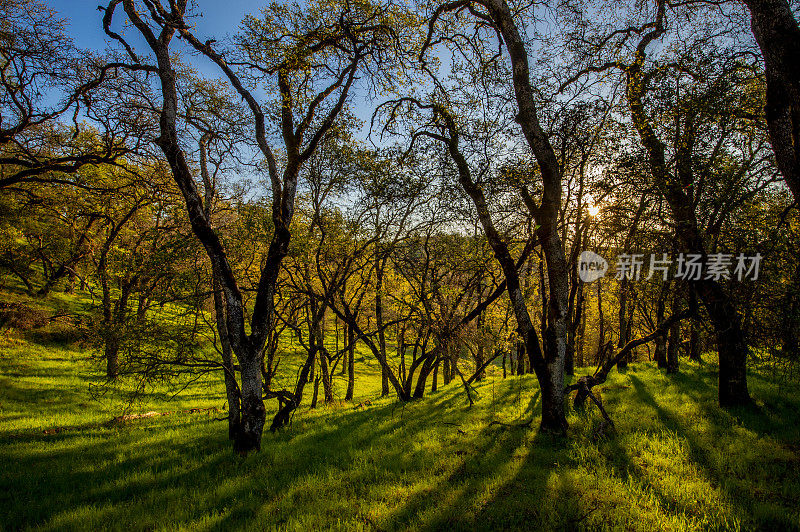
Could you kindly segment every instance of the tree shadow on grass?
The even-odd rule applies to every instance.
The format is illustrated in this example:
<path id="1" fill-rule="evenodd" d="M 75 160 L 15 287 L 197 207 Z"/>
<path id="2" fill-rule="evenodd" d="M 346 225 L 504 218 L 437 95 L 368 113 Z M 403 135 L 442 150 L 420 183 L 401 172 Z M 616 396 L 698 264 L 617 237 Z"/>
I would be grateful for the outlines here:
<path id="1" fill-rule="evenodd" d="M 736 509 L 742 518 L 754 525 L 777 529 L 798 529 L 798 523 L 791 521 L 791 513 L 800 502 L 800 494 L 796 491 L 788 499 L 780 494 L 780 479 L 793 478 L 795 483 L 800 476 L 800 461 L 752 455 L 745 449 L 736 450 L 732 447 L 726 454 L 723 449 L 714 449 L 735 442 L 737 438 L 748 438 L 754 446 L 759 443 L 759 437 L 730 433 L 732 414 L 708 405 L 708 390 L 702 390 L 704 383 L 690 376 L 678 374 L 672 377 L 685 389 L 689 389 L 691 398 L 698 397 L 698 406 L 704 416 L 713 420 L 712 431 L 704 435 L 698 428 L 686 422 L 659 403 L 644 383 L 633 374 L 629 378 L 640 401 L 653 409 L 661 423 L 688 443 L 690 455 L 694 463 L 698 465 L 713 485 L 718 486 L 728 502 Z M 763 421 L 756 421 L 750 416 L 758 416 L 757 407 L 736 408 L 738 415 L 744 414 L 762 430 L 755 432 L 762 436 L 770 432 L 769 424 Z M 619 449 L 619 456 L 627 456 L 624 449 Z M 784 424 L 771 426 L 774 430 Z"/>
<path id="2" fill-rule="evenodd" d="M 106 525 L 115 528 L 282 528 L 305 529 L 332 526 L 348 529 L 588 529 L 602 511 L 583 485 L 575 485 L 572 471 L 558 466 L 569 462 L 572 439 L 567 441 L 536 432 L 538 395 L 527 388 L 528 405 L 518 416 L 524 421 L 533 418 L 532 428 L 488 425 L 496 417 L 495 406 L 509 404 L 519 391 L 508 383 L 471 409 L 464 406 L 464 391 L 454 385 L 431 397 L 402 406 L 382 400 L 364 410 L 345 407 L 299 415 L 287 430 L 264 436 L 262 452 L 242 460 L 232 454 L 223 422 L 178 416 L 157 418 L 131 426 L 57 434 L 46 439 L 35 433 L 0 444 L 0 461 L 7 465 L 0 473 L 0 521 L 10 529 L 39 525 L 52 528 L 89 528 Z M 717 484 L 728 472 L 716 470 L 705 440 L 653 396 L 633 372 L 627 374 L 637 398 L 658 417 L 660 424 L 687 440 L 694 459 Z M 604 444 L 618 476 L 631 475 L 647 482 L 620 441 Z M 660 504 L 674 515 L 692 508 L 672 501 L 668 493 L 656 493 Z M 501 407 L 501 421 L 513 424 L 517 409 Z M 732 490 L 741 486 L 733 483 L 722 488 Z"/>
<path id="3" fill-rule="evenodd" d="M 532 424 L 483 425 L 475 432 L 469 451 L 463 451 L 447 465 L 431 486 L 410 499 L 394 517 L 391 527 L 426 530 L 499 530 L 503 529 L 548 530 L 574 529 L 593 509 L 581 496 L 579 487 L 560 477 L 557 471 L 559 465 L 568 460 L 570 440 L 543 433 L 536 427 L 541 416 L 535 414 L 540 395 L 537 389 L 522 416 L 532 420 Z M 435 498 L 437 502 L 433 505 L 430 498 Z"/>
<path id="4" fill-rule="evenodd" d="M 107 431 L 59 434 L 43 442 L 38 435 L 30 435 L 26 442 L 21 437 L 13 443 L 0 447 L 0 457 L 7 466 L 0 475 L 0 506 L 8 513 L 1 521 L 12 529 L 49 523 L 57 528 L 62 525 L 83 528 L 90 525 L 81 525 L 79 513 L 71 524 L 69 517 L 58 521 L 58 517 L 82 509 L 103 508 L 103 514 L 119 517 L 121 524 L 137 519 L 148 521 L 147 515 L 134 516 L 126 505 L 131 501 L 147 499 L 157 493 L 185 486 L 198 485 L 221 463 L 230 461 L 229 453 L 214 451 L 212 442 L 198 434 L 189 433 L 182 439 L 160 439 L 157 453 L 139 440 L 148 437 L 141 431 Z M 201 454 L 204 458 L 201 463 L 195 459 Z M 182 428 L 172 425 L 170 429 Z"/>
<path id="5" fill-rule="evenodd" d="M 480 424 L 465 431 L 455 427 L 450 428 L 449 433 L 435 443 L 441 455 L 433 466 L 418 472 L 421 477 L 415 490 L 404 498 L 403 502 L 390 512 L 384 523 L 391 529 L 437 530 L 444 529 L 475 529 L 479 523 L 478 517 L 483 505 L 482 501 L 491 496 L 493 485 L 500 483 L 503 478 L 514 474 L 530 432 L 529 427 L 490 426 L 486 418 Z M 414 419 L 413 426 L 420 430 L 433 421 L 429 417 Z M 538 390 L 529 403 L 528 413 L 532 416 L 539 394 Z M 501 396 L 515 394 L 512 389 Z"/>

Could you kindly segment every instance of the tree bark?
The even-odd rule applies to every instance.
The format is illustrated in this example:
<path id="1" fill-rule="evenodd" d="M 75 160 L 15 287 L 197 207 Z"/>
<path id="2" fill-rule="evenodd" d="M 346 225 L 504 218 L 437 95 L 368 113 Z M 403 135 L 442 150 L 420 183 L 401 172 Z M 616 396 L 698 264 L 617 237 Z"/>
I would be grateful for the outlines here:
<path id="1" fill-rule="evenodd" d="M 657 367 L 662 369 L 667 367 L 667 335 L 663 334 L 656 338 L 655 341 L 654 358 L 657 364 Z M 661 323 L 664 319 L 665 313 L 666 299 L 669 289 L 670 281 L 665 279 L 662 283 L 657 302 L 656 311 L 656 323 Z"/>
<path id="2" fill-rule="evenodd" d="M 679 354 L 681 342 L 681 326 L 679 322 L 674 322 L 669 329 L 669 333 L 668 344 L 666 354 L 666 371 L 668 374 L 677 373 L 679 368 Z M 679 291 L 679 287 L 676 283 L 672 298 L 672 314 L 674 315 L 679 312 L 681 305 L 681 299 Z"/>
<path id="3" fill-rule="evenodd" d="M 599 325 L 598 334 L 598 343 L 597 348 L 596 363 L 601 363 L 605 350 L 604 348 L 605 344 L 605 324 L 603 308 L 602 290 L 601 286 L 602 282 L 598 279 L 597 284 L 597 294 L 598 316 Z"/>
<path id="4" fill-rule="evenodd" d="M 348 383 L 345 398 L 346 401 L 352 401 L 354 392 L 355 375 L 354 370 L 355 335 L 354 330 L 345 323 L 347 334 L 347 340 L 348 344 L 347 351 L 347 367 Z"/>
<path id="5" fill-rule="evenodd" d="M 212 271 L 212 285 L 216 324 L 220 342 L 220 349 L 223 362 L 224 379 L 228 406 L 228 417 L 229 439 L 234 440 L 240 429 L 241 417 L 241 401 L 239 388 L 236 379 L 231 345 L 228 335 L 225 314 L 225 307 L 216 271 Z"/>
<path id="6" fill-rule="evenodd" d="M 624 277 L 620 280 L 619 287 L 619 297 L 618 320 L 619 334 L 617 348 L 621 348 L 627 343 L 628 339 L 627 307 L 628 285 L 628 279 Z M 617 364 L 617 368 L 618 370 L 627 368 L 628 362 L 628 356 L 620 358 Z"/>
<path id="7" fill-rule="evenodd" d="M 386 349 L 385 334 L 383 324 L 383 301 L 382 294 L 383 288 L 384 266 L 382 259 L 379 252 L 380 245 L 377 240 L 375 244 L 376 248 L 375 262 L 376 270 L 376 288 L 375 305 L 376 325 L 378 329 L 379 350 L 383 358 L 386 359 Z M 389 382 L 388 369 L 385 365 L 381 365 L 381 395 L 385 396 L 389 394 Z"/>
<path id="8" fill-rule="evenodd" d="M 795 200 L 800 202 L 800 29 L 787 0 L 743 0 L 750 10 L 752 32 L 761 50 L 764 61 L 767 87 L 765 113 L 770 137 L 778 167 L 792 193 Z"/>
<path id="9" fill-rule="evenodd" d="M 314 341 L 319 356 L 324 402 L 327 404 L 333 402 L 333 397 L 331 377 L 329 367 L 328 352 L 324 345 L 325 333 L 324 327 L 326 308 L 324 303 L 319 304 L 312 301 L 311 307 L 312 311 L 312 326 Z M 315 397 L 317 384 L 315 382 Z"/>
<path id="10" fill-rule="evenodd" d="M 484 364 L 485 356 L 484 352 L 485 348 L 482 335 L 483 317 L 483 313 L 480 314 L 476 320 L 476 329 L 478 341 L 475 360 L 476 370 L 478 373 L 475 380 L 480 382 L 485 376 L 485 370 L 480 370 L 481 366 Z M 480 296 L 480 290 L 479 292 L 479 298 Z"/>
<path id="11" fill-rule="evenodd" d="M 119 373 L 119 340 L 115 332 L 107 332 L 106 335 L 104 349 L 104 354 L 106 361 L 106 376 L 110 379 L 115 379 Z"/>

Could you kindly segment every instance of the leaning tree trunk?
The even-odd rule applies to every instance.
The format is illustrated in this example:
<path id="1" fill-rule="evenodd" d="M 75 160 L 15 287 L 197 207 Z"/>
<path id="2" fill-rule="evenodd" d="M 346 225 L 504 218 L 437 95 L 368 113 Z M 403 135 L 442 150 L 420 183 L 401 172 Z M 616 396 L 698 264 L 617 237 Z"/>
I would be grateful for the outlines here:
<path id="1" fill-rule="evenodd" d="M 310 374 L 316 361 L 316 348 L 311 348 L 308 353 L 306 360 L 300 371 L 294 392 L 279 397 L 281 405 L 272 422 L 270 430 L 274 432 L 285 426 L 290 422 L 293 412 L 298 408 L 302 401 L 305 385 L 313 378 Z"/>
<path id="2" fill-rule="evenodd" d="M 540 169 L 543 186 L 541 203 L 537 206 L 525 187 L 519 189 L 525 204 L 539 226 L 537 234 L 547 264 L 549 304 L 543 355 L 534 355 L 534 371 L 542 389 L 542 413 L 541 430 L 565 435 L 568 426 L 564 408 L 564 368 L 566 355 L 569 284 L 569 273 L 562 242 L 558 233 L 558 215 L 561 205 L 562 182 L 561 169 L 555 153 L 539 121 L 534 91 L 531 84 L 527 49 L 506 0 L 488 0 L 486 4 L 489 16 L 502 36 L 512 67 L 512 79 L 518 111 L 516 119 Z M 539 344 L 519 286 L 519 277 L 506 249 L 504 254 L 493 244 L 494 250 L 506 276 L 508 293 L 513 305 L 518 324 L 525 337 L 526 349 L 531 357 L 531 350 L 539 350 Z M 478 210 L 481 218 L 489 216 L 484 203 Z"/>
<path id="3" fill-rule="evenodd" d="M 435 369 L 437 354 L 427 354 L 423 356 L 416 385 L 414 389 L 413 396 L 415 399 L 424 397 L 425 389 L 428 376 L 434 371 L 434 380 L 436 377 Z M 409 379 L 413 376 L 409 375 Z"/>
<path id="4" fill-rule="evenodd" d="M 547 264 L 549 292 L 544 354 L 540 348 L 538 338 L 520 283 L 520 277 L 516 263 L 509 253 L 508 246 L 494 226 L 483 190 L 473 180 L 469 163 L 460 150 L 458 128 L 452 114 L 441 105 L 433 104 L 432 109 L 439 124 L 449 134 L 449 138 L 443 137 L 441 132 L 434 136 L 444 142 L 458 170 L 459 182 L 472 201 L 487 240 L 504 274 L 507 292 L 513 308 L 519 334 L 523 338 L 541 389 L 542 399 L 541 430 L 565 435 L 568 426 L 565 414 L 563 382 L 567 340 L 568 269 L 562 243 L 558 233 L 558 215 L 561 204 L 561 169 L 554 151 L 538 119 L 534 89 L 531 85 L 527 49 L 506 0 L 488 0 L 484 5 L 510 56 L 514 89 L 518 111 L 516 118 L 539 166 L 543 187 L 541 201 L 538 205 L 524 185 L 518 185 L 518 191 L 526 207 L 539 226 L 536 233 Z"/>

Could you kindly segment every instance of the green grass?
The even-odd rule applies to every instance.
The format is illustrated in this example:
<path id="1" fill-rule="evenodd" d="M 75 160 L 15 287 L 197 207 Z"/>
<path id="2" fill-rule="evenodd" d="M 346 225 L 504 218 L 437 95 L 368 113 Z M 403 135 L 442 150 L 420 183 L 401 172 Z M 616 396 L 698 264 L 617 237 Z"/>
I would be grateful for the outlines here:
<path id="1" fill-rule="evenodd" d="M 291 529 L 391 530 L 402 529 L 588 529 L 663 530 L 750 529 L 779 530 L 800 528 L 800 400 L 796 391 L 780 390 L 762 373 L 751 373 L 750 384 L 756 407 L 725 412 L 716 406 L 716 366 L 683 363 L 679 376 L 666 376 L 649 363 L 633 364 L 625 374 L 614 373 L 600 391 L 618 430 L 595 441 L 594 432 L 601 418 L 595 408 L 569 414 L 569 438 L 560 441 L 533 429 L 491 425 L 492 421 L 520 424 L 539 411 L 537 384 L 532 376 L 502 379 L 496 368 L 477 389 L 481 399 L 468 409 L 462 389 L 454 383 L 428 398 L 402 406 L 388 398 L 374 399 L 364 409 L 341 403 L 313 410 L 303 407 L 288 430 L 264 436 L 261 452 L 243 459 L 233 455 L 219 412 L 182 413 L 190 408 L 222 407 L 225 399 L 221 383 L 211 378 L 192 384 L 176 396 L 166 386 L 149 391 L 134 411 L 173 411 L 177 413 L 107 425 L 126 406 L 117 389 L 98 395 L 101 378 L 90 353 L 66 344 L 39 342 L 7 335 L 0 342 L 0 519 L 4 529 Z M 379 389 L 378 365 L 365 356 L 357 381 L 358 400 L 374 397 Z"/>

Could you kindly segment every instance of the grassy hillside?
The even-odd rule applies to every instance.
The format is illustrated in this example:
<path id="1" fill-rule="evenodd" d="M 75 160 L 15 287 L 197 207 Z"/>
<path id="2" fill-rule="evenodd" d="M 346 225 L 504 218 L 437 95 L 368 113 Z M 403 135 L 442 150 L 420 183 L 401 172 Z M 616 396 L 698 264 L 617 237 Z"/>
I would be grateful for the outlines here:
<path id="1" fill-rule="evenodd" d="M 0 338 L 0 518 L 3 529 L 271 529 L 306 530 L 314 528 L 355 530 L 438 529 L 592 529 L 665 530 L 748 529 L 800 529 L 800 400 L 795 383 L 779 388 L 766 374 L 752 373 L 750 382 L 756 408 L 724 412 L 716 406 L 716 365 L 683 364 L 680 375 L 667 377 L 649 363 L 634 364 L 625 374 L 615 374 L 600 390 L 618 431 L 597 438 L 598 411 L 570 412 L 570 438 L 558 441 L 529 428 L 512 426 L 535 418 L 539 408 L 536 382 L 532 376 L 502 379 L 496 370 L 477 388 L 481 399 L 468 409 L 462 389 L 454 383 L 421 401 L 401 406 L 389 399 L 374 399 L 379 387 L 378 367 L 367 357 L 357 378 L 357 402 L 371 398 L 367 406 L 339 403 L 311 411 L 303 407 L 288 430 L 264 437 L 262 453 L 242 459 L 232 453 L 223 420 L 224 392 L 215 378 L 197 381 L 175 395 L 178 388 L 163 386 L 147 391 L 142 402 L 127 407 L 118 390 L 104 390 L 97 361 L 53 324 L 33 334 L 1 333 Z M 109 424 L 109 420 L 125 411 L 172 413 Z M 78 302 L 64 298 L 62 305 L 80 306 Z"/>

